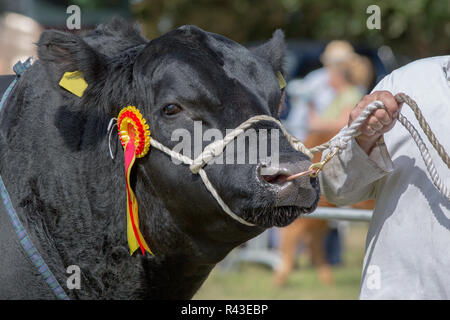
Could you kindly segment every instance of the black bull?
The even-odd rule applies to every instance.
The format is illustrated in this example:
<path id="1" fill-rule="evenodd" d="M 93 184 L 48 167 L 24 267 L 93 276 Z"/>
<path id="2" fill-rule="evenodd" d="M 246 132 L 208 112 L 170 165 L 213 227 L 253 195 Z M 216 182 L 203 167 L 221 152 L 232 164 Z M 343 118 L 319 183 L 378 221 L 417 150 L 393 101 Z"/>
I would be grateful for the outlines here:
<path id="1" fill-rule="evenodd" d="M 234 213 L 257 226 L 243 225 L 227 216 L 203 185 L 199 176 L 191 173 L 186 165 L 174 165 L 167 155 L 151 148 L 147 156 L 136 161 L 130 181 L 139 201 L 140 223 L 143 235 L 155 255 L 129 254 L 126 236 L 126 196 L 122 150 L 115 131 L 111 143 L 116 155 L 114 161 L 109 156 L 107 130 L 108 123 L 124 106 L 133 105 L 138 107 L 149 123 L 152 136 L 170 148 L 176 144 L 170 137 L 174 129 L 184 128 L 192 132 L 194 121 L 202 121 L 203 129 L 216 128 L 223 131 L 234 128 L 255 114 L 276 115 L 282 94 L 277 79 L 277 73 L 282 71 L 284 48 L 283 34 L 279 31 L 265 44 L 250 50 L 222 36 L 191 26 L 184 26 L 151 41 L 144 39 L 135 28 L 116 20 L 81 37 L 76 35 L 55 31 L 44 31 L 38 43 L 39 58 L 17 83 L 0 115 L 0 173 L 11 196 L 13 206 L 40 253 L 70 298 L 101 299 L 192 298 L 212 269 L 230 250 L 264 231 L 266 227 L 287 225 L 302 213 L 314 211 L 319 193 L 316 179 L 288 182 L 279 178 L 307 169 L 309 162 L 306 156 L 293 150 L 284 137 L 280 135 L 280 164 L 273 176 L 261 177 L 259 164 L 224 165 L 216 164 L 206 165 L 205 170 L 222 198 Z M 31 265 L 20 246 L 4 211 L 0 211 L 0 298 L 55 298 Z M 81 99 L 57 86 L 65 71 L 82 71 L 88 86 Z M 78 265 L 81 270 L 81 289 L 69 291 L 66 286 L 68 265 Z M 262 122 L 253 126 L 255 130 L 277 128 L 272 122 Z"/>

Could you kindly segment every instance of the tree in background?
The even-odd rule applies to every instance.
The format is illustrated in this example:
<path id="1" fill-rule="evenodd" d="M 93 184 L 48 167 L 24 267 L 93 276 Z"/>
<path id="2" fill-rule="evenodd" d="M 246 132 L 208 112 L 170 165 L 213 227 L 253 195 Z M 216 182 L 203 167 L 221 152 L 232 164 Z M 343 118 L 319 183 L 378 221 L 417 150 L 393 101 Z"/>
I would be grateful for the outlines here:
<path id="1" fill-rule="evenodd" d="M 373 47 L 388 45 L 396 52 L 415 58 L 437 55 L 450 54 L 450 1 L 444 0 L 375 1 L 371 0 L 233 0 L 226 1 L 198 0 L 133 0 L 132 8 L 134 15 L 143 25 L 144 31 L 148 37 L 152 38 L 184 24 L 193 24 L 207 30 L 221 34 L 242 43 L 268 39 L 276 28 L 282 28 L 288 38 L 306 38 L 318 40 L 346 39 L 353 42 L 361 42 L 369 44 Z M 369 30 L 366 25 L 366 21 L 369 16 L 366 12 L 367 7 L 374 4 L 381 8 L 381 30 Z"/>

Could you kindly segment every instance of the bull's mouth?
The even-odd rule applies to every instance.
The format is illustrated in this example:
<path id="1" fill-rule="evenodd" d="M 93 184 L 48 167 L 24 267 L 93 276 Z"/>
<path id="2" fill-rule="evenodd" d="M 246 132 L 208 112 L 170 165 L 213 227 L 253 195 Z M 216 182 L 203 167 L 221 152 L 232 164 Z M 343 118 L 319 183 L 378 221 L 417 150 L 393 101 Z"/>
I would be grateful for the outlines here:
<path id="1" fill-rule="evenodd" d="M 275 203 L 258 206 L 241 210 L 240 215 L 244 220 L 257 226 L 265 228 L 275 227 L 284 227 L 290 224 L 297 218 L 304 214 L 308 214 L 314 211 L 317 207 L 320 197 L 320 189 L 319 184 L 316 178 L 311 178 L 311 186 L 315 189 L 310 191 L 315 193 L 315 194 L 311 202 L 305 206 L 305 204 L 301 205 L 295 203 L 289 204 L 290 203 L 279 204 Z"/>

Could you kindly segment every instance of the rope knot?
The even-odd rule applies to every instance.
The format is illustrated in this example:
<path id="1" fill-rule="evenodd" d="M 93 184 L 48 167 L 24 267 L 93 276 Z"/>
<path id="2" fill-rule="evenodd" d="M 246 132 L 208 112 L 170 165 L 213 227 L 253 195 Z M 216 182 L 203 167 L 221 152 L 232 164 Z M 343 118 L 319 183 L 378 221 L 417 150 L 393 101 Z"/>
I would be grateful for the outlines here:
<path id="1" fill-rule="evenodd" d="M 221 155 L 226 145 L 226 144 L 223 139 L 214 142 L 205 147 L 204 151 L 196 158 L 195 158 L 193 162 L 190 166 L 190 169 L 192 173 L 197 174 L 200 170 L 202 168 L 210 161 L 216 157 Z"/>
<path id="2" fill-rule="evenodd" d="M 346 149 L 349 142 L 352 138 L 353 137 L 352 135 L 348 135 L 346 129 L 344 129 L 337 135 L 332 139 L 330 141 L 329 148 L 332 150 L 336 148 L 338 148 L 340 152 L 345 149 Z"/>

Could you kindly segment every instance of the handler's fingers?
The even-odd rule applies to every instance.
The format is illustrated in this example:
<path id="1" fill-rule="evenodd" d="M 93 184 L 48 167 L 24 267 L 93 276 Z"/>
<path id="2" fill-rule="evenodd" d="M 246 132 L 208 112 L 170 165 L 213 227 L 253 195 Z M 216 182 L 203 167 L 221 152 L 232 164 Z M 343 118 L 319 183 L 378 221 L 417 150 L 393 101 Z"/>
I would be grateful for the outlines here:
<path id="1" fill-rule="evenodd" d="M 373 136 L 376 132 L 376 131 L 372 129 L 369 125 L 363 124 L 360 128 L 361 133 L 367 136 Z"/>
<path id="2" fill-rule="evenodd" d="M 365 107 L 371 103 L 375 101 L 381 101 L 385 105 L 386 109 L 379 109 L 374 112 L 373 115 L 378 118 L 380 122 L 386 126 L 390 125 L 397 116 L 400 110 L 401 106 L 397 102 L 394 97 L 390 92 L 386 91 L 376 91 L 369 95 L 364 96 L 363 98 L 352 111 L 349 118 L 349 124 L 351 124 L 360 114 Z"/>
<path id="3" fill-rule="evenodd" d="M 378 109 L 374 112 L 373 116 L 383 125 L 389 125 L 393 120 L 387 111 L 383 109 Z"/>
<path id="4" fill-rule="evenodd" d="M 375 99 L 381 101 L 385 106 L 390 117 L 393 118 L 398 114 L 400 107 L 399 105 L 392 94 L 388 91 L 377 91 L 372 94 Z"/>
<path id="5" fill-rule="evenodd" d="M 376 131 L 380 131 L 384 126 L 376 116 L 372 116 L 368 119 L 367 124 L 372 130 Z"/>

